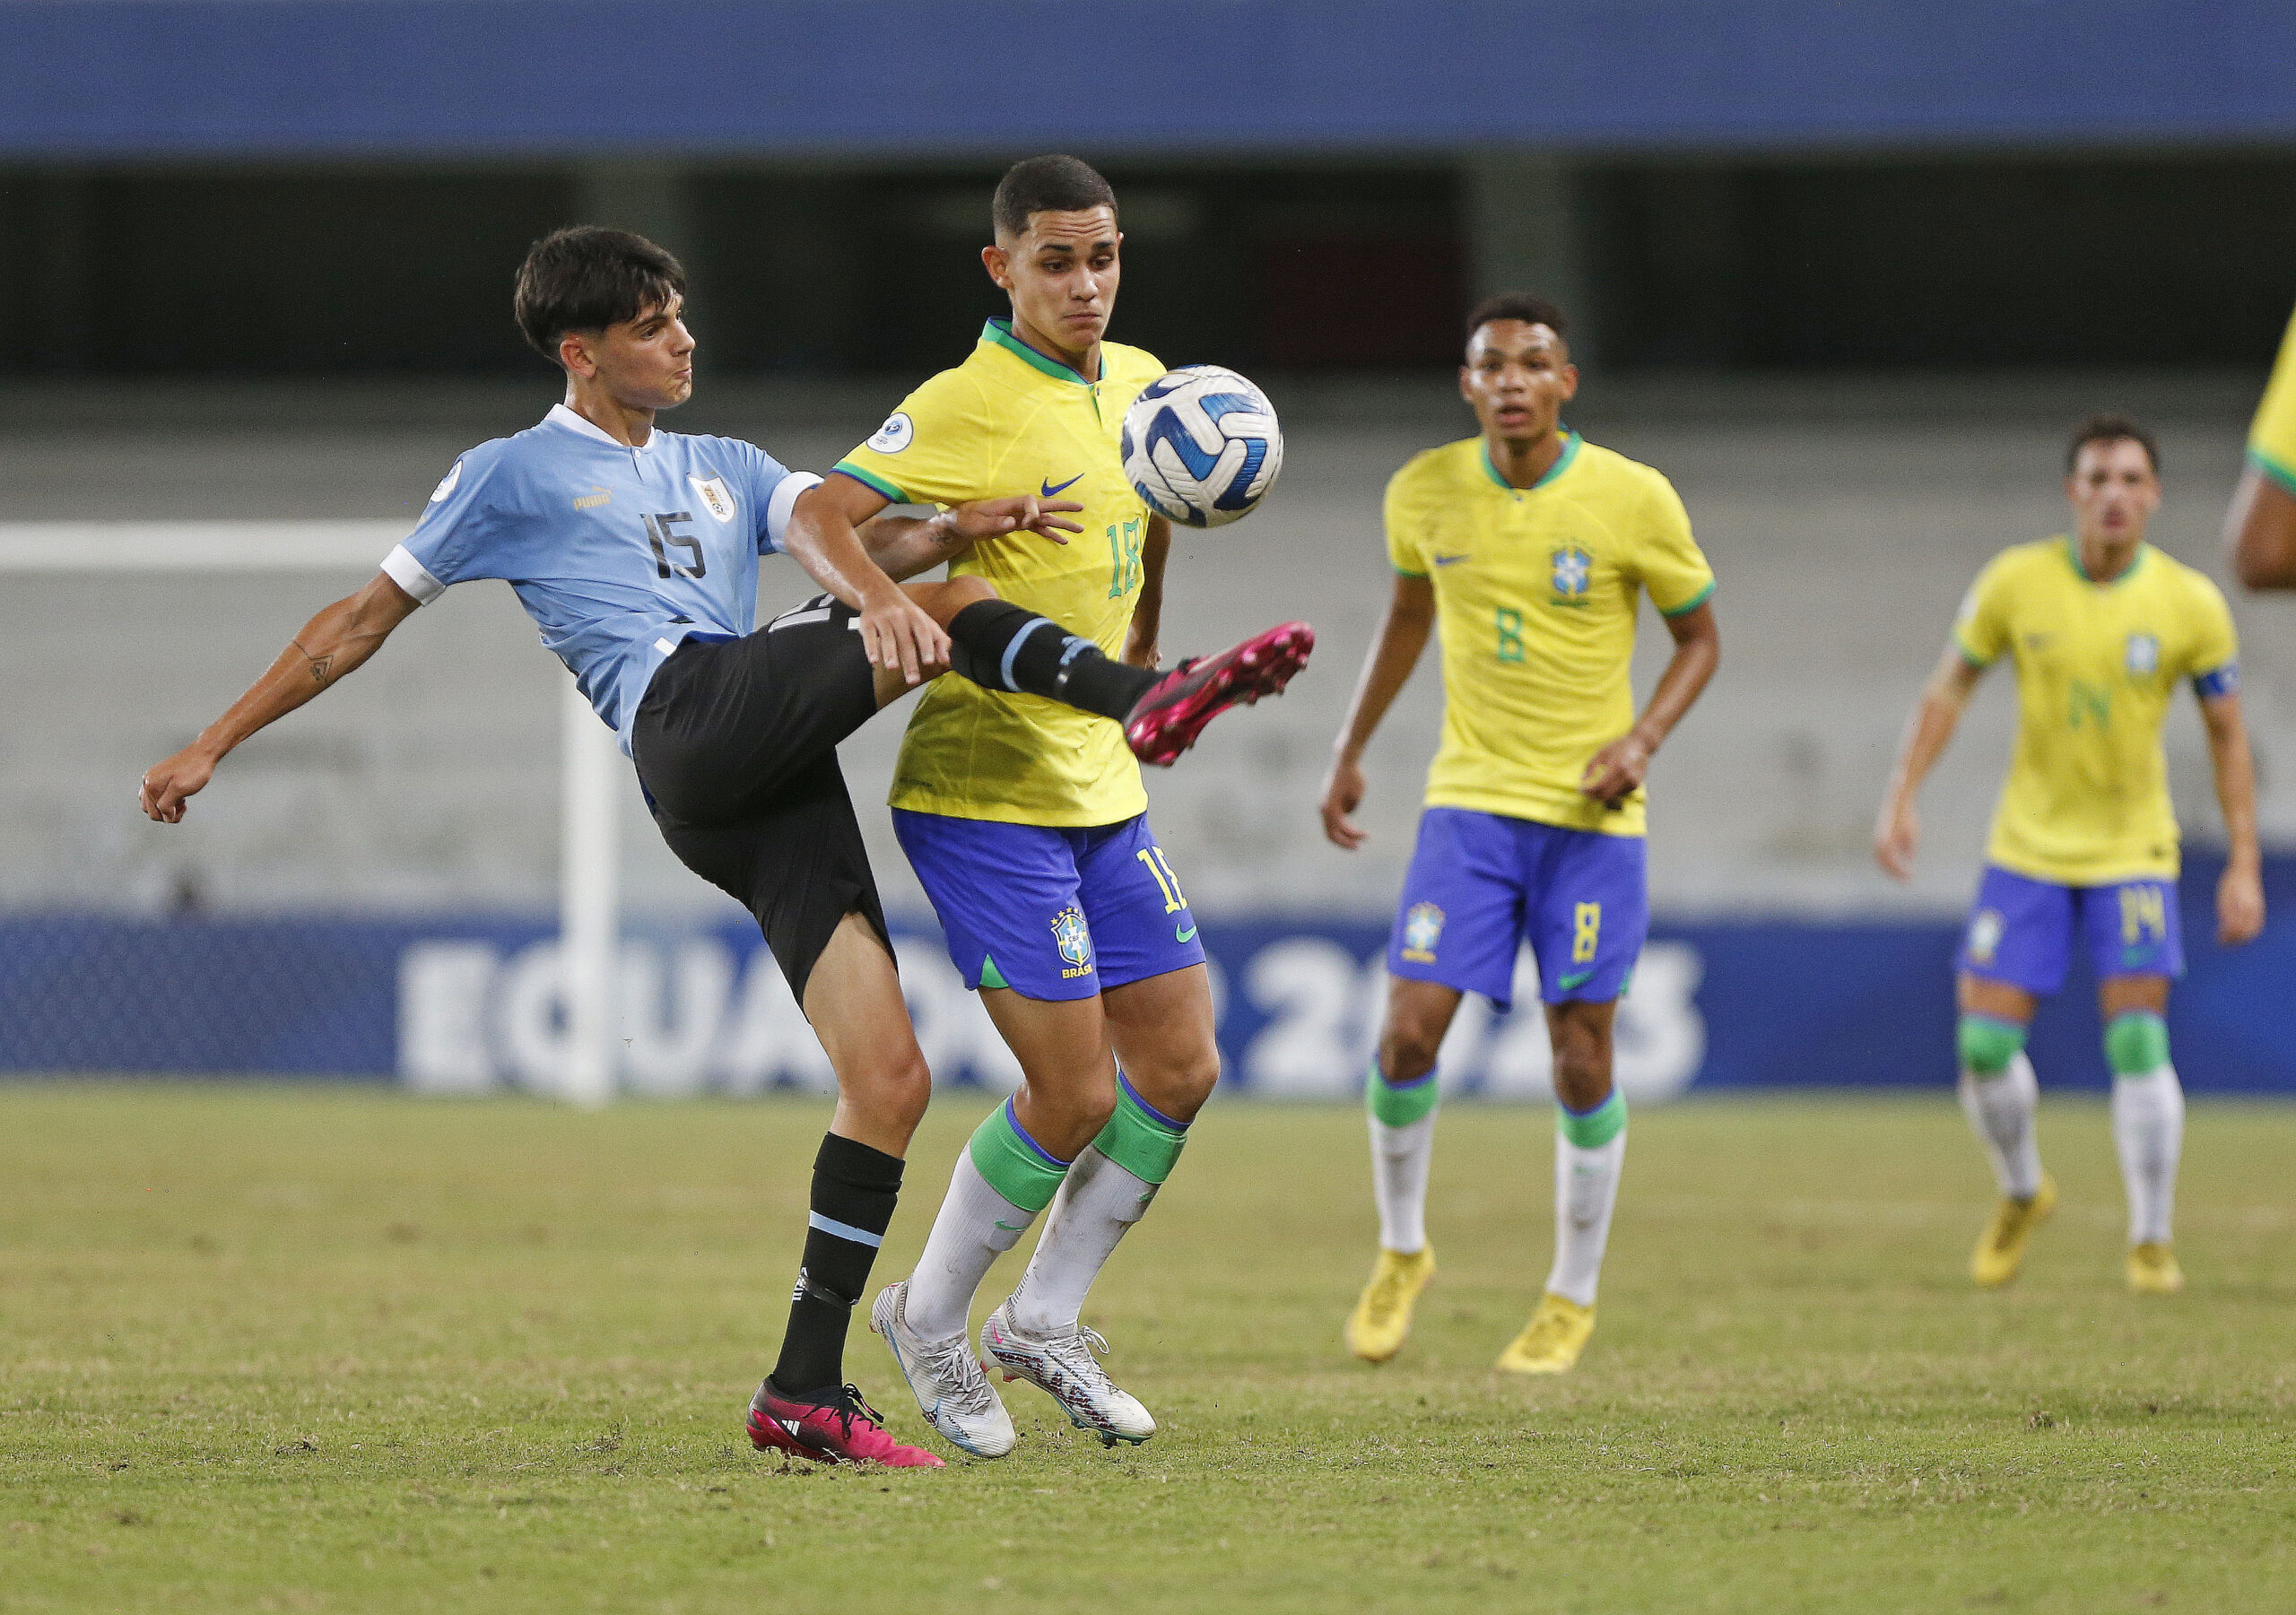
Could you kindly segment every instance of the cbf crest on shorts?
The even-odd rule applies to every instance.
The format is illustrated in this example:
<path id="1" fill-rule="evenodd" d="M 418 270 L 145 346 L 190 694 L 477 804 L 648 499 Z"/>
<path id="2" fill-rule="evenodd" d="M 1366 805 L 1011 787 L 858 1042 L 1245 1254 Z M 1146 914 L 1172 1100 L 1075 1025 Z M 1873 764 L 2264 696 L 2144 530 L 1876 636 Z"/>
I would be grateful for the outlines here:
<path id="1" fill-rule="evenodd" d="M 1090 973 L 1092 968 L 1091 936 L 1086 920 L 1080 909 L 1072 906 L 1062 909 L 1054 917 L 1051 927 L 1056 943 L 1065 965 L 1062 974 L 1064 979 L 1079 977 Z"/>
<path id="2" fill-rule="evenodd" d="M 1967 954 L 1972 962 L 1981 966 L 1992 965 L 2005 932 L 2005 920 L 1998 909 L 1981 908 L 1972 916 L 1967 938 Z"/>
<path id="3" fill-rule="evenodd" d="M 1403 959 L 1414 963 L 1433 963 L 1445 920 L 1444 909 L 1431 902 L 1422 902 L 1413 906 L 1406 913 L 1404 928 Z"/>

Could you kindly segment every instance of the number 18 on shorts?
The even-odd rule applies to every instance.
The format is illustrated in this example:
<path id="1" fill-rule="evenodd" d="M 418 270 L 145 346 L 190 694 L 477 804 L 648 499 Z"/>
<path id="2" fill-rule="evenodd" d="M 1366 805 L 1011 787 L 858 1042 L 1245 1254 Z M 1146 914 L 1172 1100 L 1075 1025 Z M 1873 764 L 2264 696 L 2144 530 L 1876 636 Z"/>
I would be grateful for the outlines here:
<path id="1" fill-rule="evenodd" d="M 1528 940 L 1536 959 L 1544 1002 L 1606 1002 L 1621 994 L 1648 935 L 1647 847 L 1642 838 L 1565 829 L 1493 813 L 1432 806 L 1422 812 L 1414 855 L 1403 889 L 1387 959 L 1390 975 L 1437 983 L 1485 996 L 1502 1011 L 1509 1007 L 1518 944 Z"/>

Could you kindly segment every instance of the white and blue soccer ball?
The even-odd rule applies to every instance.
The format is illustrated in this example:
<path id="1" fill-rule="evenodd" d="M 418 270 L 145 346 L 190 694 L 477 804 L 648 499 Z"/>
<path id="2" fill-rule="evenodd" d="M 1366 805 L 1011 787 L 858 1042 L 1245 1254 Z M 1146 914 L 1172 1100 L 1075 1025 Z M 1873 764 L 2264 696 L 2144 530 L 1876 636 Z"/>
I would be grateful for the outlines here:
<path id="1" fill-rule="evenodd" d="M 1257 386 L 1233 370 L 1209 364 L 1173 369 L 1143 391 L 1125 414 L 1120 445 L 1125 473 L 1138 494 L 1152 510 L 1176 523 L 1200 528 L 1223 525 L 1251 511 L 1273 484 L 1283 461 L 1282 431 L 1273 407 Z"/>

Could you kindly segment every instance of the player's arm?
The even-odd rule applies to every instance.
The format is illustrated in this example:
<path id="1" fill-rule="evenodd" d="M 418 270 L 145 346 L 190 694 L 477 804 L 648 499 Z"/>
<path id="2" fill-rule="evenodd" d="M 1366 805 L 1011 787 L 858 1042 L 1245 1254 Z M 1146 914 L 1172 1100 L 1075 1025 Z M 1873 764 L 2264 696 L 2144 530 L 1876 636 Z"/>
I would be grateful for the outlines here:
<path id="1" fill-rule="evenodd" d="M 1674 642 L 1674 650 L 1642 715 L 1630 731 L 1598 751 L 1586 768 L 1580 787 L 1583 794 L 1613 807 L 1644 782 L 1650 761 L 1673 729 L 1694 704 L 1719 664 L 1718 626 L 1710 603 L 1702 603 L 1692 609 L 1664 619 Z"/>
<path id="2" fill-rule="evenodd" d="M 981 541 L 1027 533 L 1065 545 L 1068 534 L 1083 529 L 1063 514 L 1082 510 L 1082 504 L 1022 495 L 966 503 L 923 518 L 881 513 L 856 529 L 870 559 L 892 580 L 904 580 L 960 559 Z"/>
<path id="3" fill-rule="evenodd" d="M 1335 747 L 1335 756 L 1324 785 L 1319 809 L 1327 839 L 1351 851 L 1363 844 L 1367 833 L 1350 818 L 1366 791 L 1360 759 L 1393 701 L 1409 679 L 1431 634 L 1436 613 L 1432 586 L 1426 577 L 1398 572 L 1387 612 L 1364 664 Z"/>
<path id="4" fill-rule="evenodd" d="M 1957 641 L 1948 645 L 1926 686 L 1909 724 L 1874 831 L 1875 856 L 1883 869 L 1900 881 L 1909 880 L 1920 831 L 1914 802 L 1923 781 L 1947 746 L 1986 668 L 1971 660 Z"/>
<path id="5" fill-rule="evenodd" d="M 2265 907 L 2256 820 L 2254 761 L 2237 690 L 2202 697 L 2200 704 L 2213 760 L 2215 788 L 2227 834 L 2228 861 L 2217 890 L 2220 942 L 2231 946 L 2250 942 L 2263 928 Z"/>
<path id="6" fill-rule="evenodd" d="M 872 665 L 900 669 L 909 684 L 919 682 L 925 664 L 946 664 L 951 644 L 945 632 L 872 560 L 857 531 L 891 502 L 884 495 L 848 476 L 835 473 L 798 496 L 783 533 L 783 546 L 821 588 L 858 612 L 865 653 Z"/>
<path id="7" fill-rule="evenodd" d="M 251 735 L 305 703 L 363 664 L 420 603 L 387 575 L 379 573 L 358 593 L 330 604 L 313 617 L 257 682 L 190 744 L 150 769 L 142 781 L 138 801 L 148 816 L 160 822 L 178 823 L 187 810 L 187 799 L 204 786 L 222 758 Z"/>
<path id="8" fill-rule="evenodd" d="M 2224 537 L 2235 573 L 2243 586 L 2251 589 L 2296 589 L 2296 494 L 2252 462 L 2244 471 L 2227 513 Z"/>
<path id="9" fill-rule="evenodd" d="M 1121 660 L 1130 664 L 1152 670 L 1158 665 L 1162 586 L 1170 542 L 1170 526 L 1168 519 L 1153 516 L 1148 521 L 1142 549 L 1142 577 Z"/>

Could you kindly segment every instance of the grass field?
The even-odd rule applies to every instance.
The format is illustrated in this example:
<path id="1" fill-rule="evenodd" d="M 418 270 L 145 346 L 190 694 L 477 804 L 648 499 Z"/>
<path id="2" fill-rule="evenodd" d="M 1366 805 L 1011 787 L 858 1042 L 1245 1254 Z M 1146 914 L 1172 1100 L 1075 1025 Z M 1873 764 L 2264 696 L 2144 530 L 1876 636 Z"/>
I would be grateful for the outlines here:
<path id="1" fill-rule="evenodd" d="M 1487 1365 L 1526 1315 L 1548 1258 L 1548 1116 L 1457 1106 L 1443 1119 L 1431 1221 L 1442 1270 L 1403 1359 L 1378 1371 L 1348 1361 L 1336 1334 L 1372 1246 L 1360 1114 L 1222 1102 L 1087 1310 L 1164 1429 L 1147 1447 L 1109 1453 L 1070 1434 L 1035 1391 L 1011 1386 L 1023 1443 L 1005 1462 L 897 1473 L 814 1470 L 752 1454 L 738 1423 L 785 1311 L 809 1159 L 826 1113 L 813 1104 L 635 1106 L 593 1116 L 520 1102 L 457 1104 L 324 1090 L 33 1085 L 0 1089 L 0 1601 L 10 1611 L 1396 1611 L 2296 1610 L 2296 1450 L 2291 1441 L 2296 1109 L 2195 1105 L 2179 1242 L 2193 1287 L 2182 1299 L 2137 1301 L 2120 1288 L 2120 1196 L 2100 1105 L 2049 1105 L 2042 1137 L 2066 1201 L 2009 1293 L 1974 1294 L 1961 1273 L 1989 1186 L 1950 1099 L 1714 1100 L 1638 1115 L 1595 1343 L 1567 1379 L 1502 1384 Z M 978 1097 L 938 1102 L 879 1272 L 907 1271 Z M 858 1326 L 851 1362 L 900 1432 L 923 1429 L 880 1344 Z"/>

